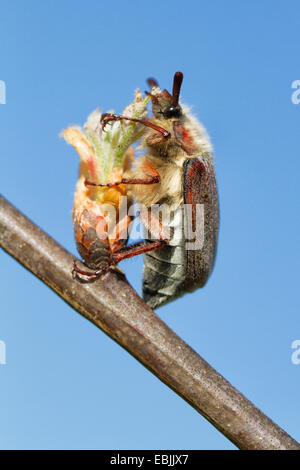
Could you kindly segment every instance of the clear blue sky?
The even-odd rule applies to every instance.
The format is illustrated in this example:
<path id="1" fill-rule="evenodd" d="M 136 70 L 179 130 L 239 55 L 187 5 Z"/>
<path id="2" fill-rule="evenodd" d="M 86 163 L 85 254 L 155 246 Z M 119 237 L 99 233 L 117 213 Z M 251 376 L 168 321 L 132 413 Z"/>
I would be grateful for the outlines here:
<path id="1" fill-rule="evenodd" d="M 206 127 L 214 143 L 221 210 L 221 225 L 217 264 L 207 287 L 159 309 L 158 313 L 166 323 L 262 410 L 298 440 L 300 436 L 300 367 L 291 363 L 291 342 L 300 338 L 299 301 L 299 177 L 300 164 L 299 139 L 300 105 L 291 104 L 292 82 L 299 79 L 300 4 L 296 1 L 178 1 L 146 2 L 55 0 L 50 2 L 16 1 L 2 2 L 0 20 L 0 79 L 5 81 L 7 89 L 6 104 L 0 106 L 1 193 L 71 252 L 76 253 L 71 218 L 72 201 L 79 159 L 75 151 L 57 136 L 62 129 L 72 123 L 83 124 L 88 114 L 100 104 L 105 111 L 113 108 L 119 113 L 131 99 L 136 86 L 145 89 L 147 76 L 155 76 L 163 87 L 170 88 L 174 72 L 181 69 L 185 74 L 182 96 Z M 217 449 L 235 448 L 202 417 L 103 333 L 76 313 L 43 284 L 6 254 L 0 252 L 1 280 L 0 339 L 6 343 L 7 363 L 0 366 L 0 448 Z M 121 264 L 133 286 L 140 292 L 142 257 Z"/>

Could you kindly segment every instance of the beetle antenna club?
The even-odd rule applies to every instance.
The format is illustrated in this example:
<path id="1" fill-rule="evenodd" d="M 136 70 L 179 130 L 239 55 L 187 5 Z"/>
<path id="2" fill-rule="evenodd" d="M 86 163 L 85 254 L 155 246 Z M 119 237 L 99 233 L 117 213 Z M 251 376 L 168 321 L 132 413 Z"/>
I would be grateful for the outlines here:
<path id="1" fill-rule="evenodd" d="M 172 105 L 174 106 L 178 106 L 180 91 L 183 79 L 183 73 L 181 72 L 176 72 L 174 76 L 173 84 L 172 101 Z"/>
<path id="2" fill-rule="evenodd" d="M 151 90 L 153 87 L 157 87 L 159 86 L 157 81 L 156 80 L 156 79 L 150 77 L 150 78 L 147 79 L 147 82 Z"/>

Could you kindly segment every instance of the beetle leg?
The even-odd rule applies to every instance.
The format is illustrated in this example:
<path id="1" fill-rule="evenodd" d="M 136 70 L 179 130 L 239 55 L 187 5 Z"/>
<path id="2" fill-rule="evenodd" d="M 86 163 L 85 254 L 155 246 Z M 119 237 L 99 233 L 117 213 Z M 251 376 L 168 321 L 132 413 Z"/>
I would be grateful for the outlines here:
<path id="1" fill-rule="evenodd" d="M 87 180 L 83 183 L 87 186 L 106 187 L 112 187 L 117 186 L 123 184 L 141 184 L 146 185 L 158 183 L 160 182 L 160 177 L 158 176 L 154 176 L 148 179 L 128 178 L 123 178 L 121 181 L 112 183 L 102 184 L 94 183 Z"/>
<path id="2" fill-rule="evenodd" d="M 126 247 L 118 252 L 112 254 L 112 258 L 115 263 L 117 263 L 125 259 L 157 249 L 168 243 L 168 239 L 167 234 L 158 218 L 152 213 L 151 214 L 151 209 L 142 209 L 139 214 L 140 219 L 151 234 L 156 240 L 149 242 L 145 242 L 145 241 Z"/>
<path id="3" fill-rule="evenodd" d="M 82 281 L 87 283 L 90 282 L 94 282 L 95 280 L 99 278 L 108 271 L 111 265 L 109 264 L 104 268 L 101 269 L 93 272 L 91 271 L 85 271 L 80 269 L 77 265 L 75 259 L 73 262 L 73 266 L 72 275 L 73 279 L 79 278 L 78 273 L 82 276 L 88 277 L 89 279 Z"/>
<path id="4" fill-rule="evenodd" d="M 102 124 L 102 131 L 109 122 L 116 121 L 127 120 L 132 122 L 136 122 L 144 125 L 151 128 L 156 131 L 161 133 L 166 140 L 171 136 L 170 132 L 169 132 L 165 129 L 150 122 L 138 119 L 123 116 L 119 116 L 114 114 L 106 113 L 104 113 L 101 117 L 100 121 Z"/>
<path id="5" fill-rule="evenodd" d="M 160 182 L 160 175 L 158 171 L 148 162 L 144 168 L 145 176 L 145 178 L 122 178 L 122 180 L 118 182 L 103 184 L 96 183 L 85 180 L 84 184 L 87 186 L 102 187 L 112 187 L 117 186 L 123 184 L 139 184 L 146 185 L 155 184 Z"/>
<path id="6" fill-rule="evenodd" d="M 73 279 L 80 279 L 81 282 L 88 283 L 93 282 L 99 278 L 103 275 L 113 266 L 121 261 L 138 255 L 143 254 L 158 248 L 166 244 L 167 240 L 163 239 L 147 243 L 143 241 L 133 245 L 126 247 L 115 253 L 111 254 L 111 263 L 104 268 L 93 272 L 91 271 L 85 271 L 78 268 L 74 259 L 73 266 L 72 275 Z M 78 275 L 86 277 L 90 279 L 87 279 L 82 280 Z"/>
<path id="7" fill-rule="evenodd" d="M 159 102 L 158 98 L 154 95 L 150 93 L 147 91 L 145 91 L 145 93 L 148 97 L 149 95 L 153 101 L 157 104 L 159 103 Z"/>
<path id="8" fill-rule="evenodd" d="M 127 247 L 121 251 L 114 254 L 112 256 L 114 263 L 118 263 L 123 260 L 126 259 L 142 254 L 146 253 L 155 249 L 159 248 L 167 243 L 167 240 L 163 239 L 162 240 L 154 241 L 149 243 L 143 242 L 145 241 Z"/>
<path id="9" fill-rule="evenodd" d="M 77 267 L 75 259 L 74 261 L 72 274 L 73 278 L 78 278 L 78 275 L 84 276 L 90 279 L 85 280 L 81 280 L 81 282 L 93 282 L 107 272 L 110 268 L 112 266 L 123 260 L 157 249 L 168 243 L 167 235 L 159 219 L 152 214 L 150 209 L 142 209 L 139 215 L 141 220 L 145 226 L 150 232 L 152 236 L 156 238 L 156 240 L 148 242 L 144 241 L 122 248 L 118 250 L 119 246 L 117 242 L 118 240 L 114 243 L 110 258 L 110 263 L 100 270 L 94 271 L 84 271 Z"/>

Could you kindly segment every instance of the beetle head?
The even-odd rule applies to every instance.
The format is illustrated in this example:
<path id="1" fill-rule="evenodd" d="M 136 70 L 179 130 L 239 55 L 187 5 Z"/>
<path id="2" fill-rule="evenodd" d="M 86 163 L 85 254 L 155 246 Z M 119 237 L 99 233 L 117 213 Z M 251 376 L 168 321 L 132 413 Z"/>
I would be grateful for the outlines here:
<path id="1" fill-rule="evenodd" d="M 146 93 L 151 96 L 152 102 L 152 108 L 154 116 L 158 119 L 175 120 L 179 119 L 182 115 L 182 109 L 179 103 L 179 98 L 181 86 L 183 78 L 183 74 L 180 72 L 176 72 L 174 76 L 173 84 L 173 88 L 172 95 L 166 90 L 162 90 L 160 89 L 156 80 L 152 78 L 148 78 L 148 83 L 151 89 L 151 93 Z"/>

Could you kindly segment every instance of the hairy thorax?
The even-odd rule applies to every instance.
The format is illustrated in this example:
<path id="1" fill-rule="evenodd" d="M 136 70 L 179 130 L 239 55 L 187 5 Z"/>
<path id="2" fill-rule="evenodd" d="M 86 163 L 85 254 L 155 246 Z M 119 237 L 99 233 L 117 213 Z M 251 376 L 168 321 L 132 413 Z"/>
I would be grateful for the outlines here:
<path id="1" fill-rule="evenodd" d="M 130 185 L 129 192 L 136 198 L 137 202 L 149 207 L 153 204 L 160 204 L 165 203 L 175 207 L 182 203 L 182 172 L 184 161 L 189 158 L 199 156 L 203 150 L 207 151 L 203 141 L 199 138 L 200 132 L 195 133 L 194 129 L 189 120 L 185 119 L 176 121 L 166 121 L 154 119 L 153 123 L 167 130 L 171 135 L 167 140 L 158 132 L 151 130 L 145 138 L 143 147 L 144 147 L 146 155 L 138 159 L 134 169 L 130 171 L 130 178 L 149 179 L 157 174 L 160 176 L 160 183 L 144 185 L 140 184 Z"/>
<path id="2" fill-rule="evenodd" d="M 181 203 L 182 199 L 182 164 L 176 161 L 165 161 L 159 158 L 150 156 L 145 156 L 140 158 L 138 163 L 134 171 L 134 177 L 141 178 L 147 177 L 147 170 L 149 164 L 158 171 L 160 178 L 160 182 L 155 184 L 143 185 L 132 185 L 130 189 L 132 190 L 134 196 L 138 202 L 148 207 L 154 204 L 160 204 L 165 203 L 171 205 L 177 205 Z"/>

